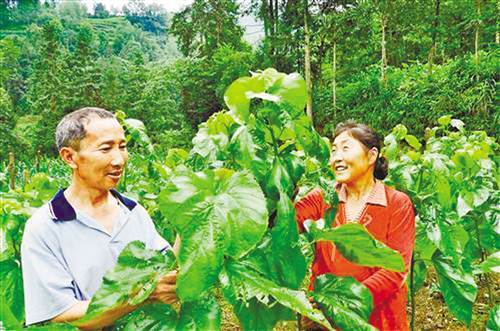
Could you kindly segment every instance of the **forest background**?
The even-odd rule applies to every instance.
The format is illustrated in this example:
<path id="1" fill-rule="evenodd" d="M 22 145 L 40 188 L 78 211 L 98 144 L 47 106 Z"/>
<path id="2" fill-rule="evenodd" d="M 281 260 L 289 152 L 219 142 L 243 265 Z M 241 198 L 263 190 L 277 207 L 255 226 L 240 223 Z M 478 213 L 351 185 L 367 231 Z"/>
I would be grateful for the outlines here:
<path id="1" fill-rule="evenodd" d="M 337 122 L 350 118 L 368 123 L 385 134 L 397 123 L 405 124 L 419 138 L 442 114 L 463 119 L 468 129 L 485 130 L 496 138 L 499 114 L 495 100 L 495 82 L 498 75 L 498 1 L 473 0 L 373 1 L 308 1 L 254 0 L 243 2 L 229 0 L 195 1 L 177 14 L 167 13 L 160 5 L 131 1 L 118 10 L 109 11 L 99 2 L 90 10 L 78 1 L 1 0 L 0 6 L 0 159 L 6 160 L 8 151 L 24 151 L 15 158 L 30 159 L 37 153 L 56 155 L 53 134 L 56 123 L 65 114 L 80 107 L 92 105 L 115 111 L 122 110 L 127 116 L 143 121 L 154 144 L 163 152 L 172 147 L 188 147 L 199 123 L 223 107 L 223 92 L 233 80 L 250 72 L 271 67 L 283 72 L 298 72 L 307 78 L 311 98 L 308 102 L 308 111 L 320 133 L 328 136 Z M 264 39 L 252 47 L 243 38 L 245 28 L 238 23 L 242 15 L 251 15 L 263 25 Z"/>

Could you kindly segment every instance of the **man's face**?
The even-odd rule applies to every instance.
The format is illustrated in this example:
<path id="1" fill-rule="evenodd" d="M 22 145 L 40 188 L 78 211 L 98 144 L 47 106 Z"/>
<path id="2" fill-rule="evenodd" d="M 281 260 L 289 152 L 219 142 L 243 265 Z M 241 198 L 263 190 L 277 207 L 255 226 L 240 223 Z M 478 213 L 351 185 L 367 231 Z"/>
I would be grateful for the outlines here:
<path id="1" fill-rule="evenodd" d="M 85 126 L 86 130 L 86 136 L 80 142 L 79 150 L 74 153 L 74 162 L 75 166 L 74 171 L 79 180 L 91 188 L 102 190 L 109 190 L 117 186 L 126 164 L 128 157 L 124 132 L 123 129 L 116 119 L 110 118 L 103 119 L 95 117 L 90 119 L 89 123 Z"/>

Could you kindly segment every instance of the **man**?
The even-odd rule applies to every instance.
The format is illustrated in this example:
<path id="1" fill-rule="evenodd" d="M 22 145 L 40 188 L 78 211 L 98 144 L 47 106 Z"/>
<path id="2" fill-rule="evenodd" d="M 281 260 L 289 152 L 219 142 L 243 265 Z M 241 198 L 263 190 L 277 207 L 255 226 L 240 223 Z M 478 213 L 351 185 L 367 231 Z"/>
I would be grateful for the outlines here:
<path id="1" fill-rule="evenodd" d="M 160 250 L 171 249 L 170 245 L 158 234 L 146 210 L 139 204 L 114 190 L 123 173 L 128 156 L 124 131 L 114 115 L 106 110 L 98 108 L 83 108 L 66 115 L 59 123 L 56 130 L 56 141 L 60 156 L 72 170 L 72 180 L 68 188 L 57 193 L 51 201 L 40 208 L 28 221 L 25 228 L 21 249 L 25 299 L 26 325 L 47 321 L 59 322 L 76 320 L 84 315 L 88 308 L 91 298 L 99 287 L 105 272 L 114 267 L 119 254 L 126 244 L 134 240 L 143 241 L 147 248 Z M 151 298 L 167 303 L 176 302 L 175 288 L 176 272 L 172 271 L 161 279 Z M 94 329 L 110 325 L 117 319 L 137 308 L 124 305 L 88 323 L 83 327 Z"/>

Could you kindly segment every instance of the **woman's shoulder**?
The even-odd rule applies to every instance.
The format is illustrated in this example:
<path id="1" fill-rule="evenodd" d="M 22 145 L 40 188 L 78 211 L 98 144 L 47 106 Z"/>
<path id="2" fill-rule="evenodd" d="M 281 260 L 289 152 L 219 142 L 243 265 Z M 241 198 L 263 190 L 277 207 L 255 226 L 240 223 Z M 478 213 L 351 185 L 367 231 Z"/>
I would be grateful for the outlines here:
<path id="1" fill-rule="evenodd" d="M 384 184 L 385 189 L 387 198 L 387 202 L 389 206 L 392 205 L 413 205 L 410 198 L 407 194 L 392 187 L 388 186 Z"/>
<path id="2" fill-rule="evenodd" d="M 300 200 L 315 200 L 322 201 L 324 196 L 323 192 L 320 187 L 316 187 L 312 189 L 301 198 Z"/>

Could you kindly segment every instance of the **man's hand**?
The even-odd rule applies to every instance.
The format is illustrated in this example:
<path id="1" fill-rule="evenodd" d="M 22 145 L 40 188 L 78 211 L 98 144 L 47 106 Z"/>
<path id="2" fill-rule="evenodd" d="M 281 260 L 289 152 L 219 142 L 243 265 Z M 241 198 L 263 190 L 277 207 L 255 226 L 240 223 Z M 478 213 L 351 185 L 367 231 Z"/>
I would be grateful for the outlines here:
<path id="1" fill-rule="evenodd" d="M 175 303 L 178 299 L 176 295 L 176 283 L 177 271 L 172 271 L 165 275 L 160 279 L 156 288 L 149 298 L 149 299 L 156 300 L 160 301 L 164 303 L 169 304 Z"/>

